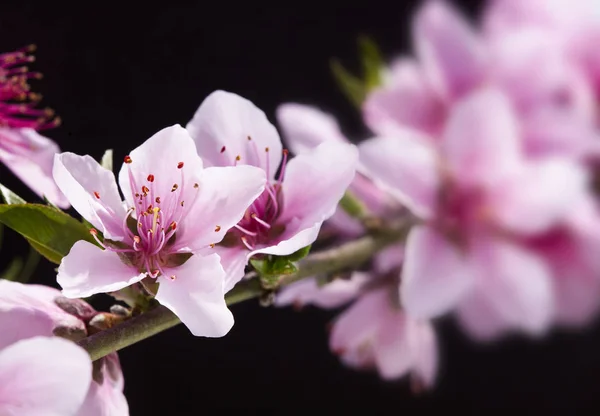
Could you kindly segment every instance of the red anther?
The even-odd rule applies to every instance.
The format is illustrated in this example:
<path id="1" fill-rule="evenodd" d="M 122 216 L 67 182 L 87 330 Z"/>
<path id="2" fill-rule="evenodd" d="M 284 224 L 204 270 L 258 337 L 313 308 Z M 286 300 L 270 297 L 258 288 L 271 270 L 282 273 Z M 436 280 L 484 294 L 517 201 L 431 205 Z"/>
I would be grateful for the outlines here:
<path id="1" fill-rule="evenodd" d="M 150 182 L 154 182 L 154 178 L 155 179 L 153 174 L 149 174 L 147 178 L 148 181 Z"/>
<path id="2" fill-rule="evenodd" d="M 124 157 L 124 163 L 128 164 L 132 163 L 132 160 L 130 156 L 128 155 Z"/>

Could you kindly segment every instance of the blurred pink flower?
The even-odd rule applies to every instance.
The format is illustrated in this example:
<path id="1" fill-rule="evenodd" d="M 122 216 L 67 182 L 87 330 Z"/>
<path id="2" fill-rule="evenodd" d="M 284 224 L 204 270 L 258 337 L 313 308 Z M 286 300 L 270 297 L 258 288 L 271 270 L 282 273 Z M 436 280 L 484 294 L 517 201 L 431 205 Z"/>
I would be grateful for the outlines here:
<path id="1" fill-rule="evenodd" d="M 424 224 L 413 228 L 408 237 L 401 281 L 401 299 L 406 311 L 415 318 L 427 319 L 458 308 L 481 318 L 490 314 L 505 327 L 520 329 L 536 335 L 545 331 L 554 315 L 554 305 L 551 271 L 543 258 L 521 242 L 522 238 L 542 235 L 565 220 L 572 212 L 577 201 L 587 196 L 587 175 L 581 167 L 567 158 L 546 158 L 532 161 L 527 159 L 520 145 L 519 124 L 510 102 L 502 92 L 493 88 L 481 88 L 454 106 L 435 147 L 432 140 L 413 130 L 390 137 L 372 139 L 359 145 L 361 161 L 370 171 L 371 175 L 423 220 Z"/>
<path id="2" fill-rule="evenodd" d="M 573 2 L 566 0 L 531 0 L 527 1 L 513 0 L 490 0 L 484 14 L 484 23 L 486 31 L 491 37 L 504 36 L 508 33 L 531 30 L 537 30 L 542 32 L 544 37 L 553 41 L 566 59 L 579 67 L 593 86 L 596 99 L 600 96 L 600 55 L 597 46 L 600 41 L 600 5 L 597 0 L 580 0 Z"/>
<path id="3" fill-rule="evenodd" d="M 37 131 L 56 127 L 60 122 L 60 118 L 55 118 L 52 110 L 34 108 L 42 97 L 38 94 L 31 93 L 28 80 L 32 78 L 39 78 L 41 74 L 30 71 L 23 65 L 34 61 L 34 57 L 28 54 L 33 51 L 35 47 L 28 47 L 13 52 L 0 54 L 0 161 L 5 165 L 37 194 L 46 197 L 49 201 L 62 208 L 69 208 L 69 203 L 56 185 L 52 177 L 52 168 L 54 155 L 59 152 L 58 146 L 51 140 L 37 133 Z"/>
<path id="4" fill-rule="evenodd" d="M 246 209 L 264 188 L 265 179 L 263 171 L 252 166 L 216 168 L 204 168 L 193 141 L 185 129 L 177 125 L 161 130 L 127 156 L 119 174 L 119 181 L 126 202 L 121 201 L 113 173 L 103 168 L 91 157 L 65 153 L 56 156 L 53 174 L 58 185 L 78 212 L 103 233 L 104 241 L 97 239 L 102 249 L 86 241 L 78 241 L 60 264 L 57 279 L 67 298 L 86 297 L 96 293 L 114 292 L 146 278 L 154 279 L 159 284 L 156 299 L 175 313 L 194 335 L 216 337 L 225 335 L 233 325 L 233 318 L 224 301 L 224 271 L 217 254 L 202 251 L 222 240 L 226 231 L 241 219 Z"/>
<path id="5" fill-rule="evenodd" d="M 256 254 L 289 255 L 313 243 L 317 237 L 323 221 L 332 216 L 339 201 L 354 177 L 358 156 L 356 146 L 339 141 L 326 141 L 288 161 L 287 151 L 282 149 L 280 138 L 275 128 L 267 119 L 264 113 L 249 101 L 237 95 L 222 91 L 215 91 L 204 100 L 186 127 L 196 142 L 199 154 L 207 162 L 214 166 L 233 166 L 252 165 L 263 169 L 267 176 L 267 184 L 263 193 L 253 202 L 237 225 L 228 231 L 227 237 L 216 248 L 227 274 L 225 291 L 232 288 L 244 275 L 244 268 L 250 258 Z M 281 163 L 280 174 L 276 174 Z"/>
<path id="6" fill-rule="evenodd" d="M 297 155 L 305 153 L 322 143 L 332 141 L 340 143 L 351 143 L 343 134 L 337 122 L 332 116 L 312 106 L 293 103 L 285 103 L 278 107 L 276 113 L 281 130 L 291 150 Z M 379 217 L 386 217 L 397 212 L 401 209 L 397 202 L 384 191 L 380 189 L 368 178 L 362 172 L 362 168 L 359 163 L 356 174 L 348 190 L 363 203 L 370 214 Z M 347 214 L 342 207 L 338 206 L 333 216 L 328 219 L 326 224 L 344 237 L 354 237 L 364 234 L 365 230 L 361 223 Z"/>
<path id="7" fill-rule="evenodd" d="M 366 124 L 378 135 L 402 134 L 407 129 L 416 130 L 424 134 L 432 143 L 439 143 L 452 107 L 470 94 L 492 85 L 503 90 L 519 114 L 519 125 L 525 150 L 529 156 L 537 157 L 551 155 L 568 156 L 577 159 L 597 159 L 600 154 L 598 133 L 595 129 L 596 107 L 592 86 L 580 67 L 565 57 L 559 41 L 539 30 L 504 31 L 501 36 L 486 36 L 480 33 L 446 2 L 441 0 L 428 0 L 418 12 L 413 21 L 413 36 L 416 58 L 400 57 L 389 67 L 387 80 L 383 86 L 371 92 L 363 106 L 363 113 Z M 518 4 L 529 4 L 518 0 Z"/>
<path id="8" fill-rule="evenodd" d="M 274 302 L 278 306 L 293 305 L 298 308 L 307 305 L 312 305 L 323 308 L 336 308 L 354 302 L 337 317 L 333 324 L 330 339 L 330 347 L 346 365 L 360 369 L 376 369 L 383 379 L 395 379 L 410 373 L 414 381 L 426 387 L 432 387 L 437 369 L 437 346 L 433 327 L 428 321 L 412 319 L 408 313 L 400 306 L 398 296 L 398 275 L 402 262 L 404 248 L 400 245 L 394 245 L 382 251 L 375 258 L 371 272 L 354 272 L 348 279 L 340 278 L 324 284 L 319 284 L 319 277 L 301 281 L 281 289 Z"/>
<path id="9" fill-rule="evenodd" d="M 32 390 L 33 397 L 22 398 L 33 401 L 39 400 L 44 412 L 38 413 L 14 413 L 17 414 L 52 414 L 49 396 L 60 403 L 72 401 L 78 405 L 79 412 L 71 411 L 58 412 L 57 415 L 75 414 L 88 416 L 115 415 L 129 415 L 128 405 L 123 393 L 124 382 L 117 353 L 113 353 L 96 362 L 93 371 L 89 356 L 84 351 L 70 342 L 65 344 L 73 347 L 57 347 L 47 351 L 41 348 L 42 340 L 26 354 L 33 354 L 44 358 L 43 363 L 37 359 L 22 362 L 14 371 L 37 374 L 34 378 L 47 383 L 59 383 L 64 371 L 69 372 L 84 372 L 79 377 L 65 378 L 66 386 L 60 385 L 61 389 L 44 392 L 51 387 L 40 386 Z M 91 306 L 80 300 L 66 300 L 58 290 L 46 286 L 21 284 L 4 280 L 0 280 L 0 354 L 9 349 L 11 345 L 17 345 L 21 340 L 57 336 L 77 341 L 87 335 L 87 324 L 96 313 Z M 13 383 L 2 382 L 0 386 L 0 411 L 5 398 L 3 388 Z M 79 389 L 82 389 L 81 400 L 77 400 Z M 20 398 L 16 392 L 11 400 Z M 0 368 L 0 377 L 6 376 Z M 44 375 L 48 375 L 48 380 L 42 380 Z M 56 346 L 62 343 L 53 341 Z M 50 341 L 43 342 L 52 345 Z"/>
<path id="10" fill-rule="evenodd" d="M 58 338 L 35 337 L 14 343 L 0 351 L 0 414 L 7 416 L 28 416 L 47 415 L 52 416 L 81 415 L 90 416 L 103 414 L 86 412 L 82 407 L 91 381 L 92 366 L 88 355 L 83 349 L 71 342 Z M 127 411 L 123 413 L 109 413 L 116 415 L 127 415 Z"/>

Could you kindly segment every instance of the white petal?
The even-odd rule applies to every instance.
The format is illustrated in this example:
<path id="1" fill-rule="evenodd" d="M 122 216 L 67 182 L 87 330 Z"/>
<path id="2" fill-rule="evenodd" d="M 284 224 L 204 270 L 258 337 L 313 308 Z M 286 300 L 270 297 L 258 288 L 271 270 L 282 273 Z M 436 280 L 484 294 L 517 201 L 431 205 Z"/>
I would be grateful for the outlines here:
<path id="1" fill-rule="evenodd" d="M 195 336 L 221 337 L 227 334 L 234 323 L 233 316 L 227 307 L 224 297 L 224 284 L 225 274 L 218 255 L 214 254 L 207 256 L 194 255 L 181 266 L 177 268 L 164 270 L 169 275 L 159 277 L 160 285 L 156 297 L 159 302 L 175 313 Z M 170 276 L 176 276 L 172 281 Z"/>

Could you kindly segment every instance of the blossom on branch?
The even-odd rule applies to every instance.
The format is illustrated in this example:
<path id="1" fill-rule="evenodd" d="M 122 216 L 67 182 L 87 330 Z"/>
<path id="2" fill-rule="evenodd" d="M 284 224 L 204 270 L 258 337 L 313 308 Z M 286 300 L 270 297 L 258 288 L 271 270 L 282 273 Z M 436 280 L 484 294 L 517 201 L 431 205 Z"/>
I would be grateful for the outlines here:
<path id="1" fill-rule="evenodd" d="M 4 164 L 39 196 L 45 196 L 49 201 L 62 208 L 69 208 L 69 203 L 57 187 L 52 177 L 52 170 L 54 155 L 59 152 L 58 146 L 51 140 L 39 134 L 38 131 L 54 128 L 60 124 L 60 120 L 51 109 L 39 109 L 35 108 L 42 95 L 30 92 L 29 80 L 41 78 L 41 74 L 37 72 L 31 72 L 25 65 L 35 60 L 34 56 L 29 54 L 35 50 L 34 45 L 13 52 L 0 54 L 0 161 Z"/>
<path id="2" fill-rule="evenodd" d="M 60 264 L 57 280 L 62 287 L 64 295 L 71 298 L 86 297 L 96 293 L 111 293 L 140 281 L 158 300 L 176 314 L 194 335 L 216 337 L 225 335 L 233 325 L 233 318 L 224 301 L 224 272 L 219 256 L 210 248 L 222 240 L 226 231 L 240 221 L 246 209 L 264 189 L 265 179 L 263 170 L 251 166 L 231 167 L 204 167 L 191 137 L 180 125 L 162 129 L 126 157 L 119 174 L 119 183 L 125 198 L 124 203 L 119 195 L 115 176 L 90 157 L 66 153 L 55 156 L 54 179 L 76 210 L 95 227 L 92 231 L 102 248 L 85 241 L 78 241 Z M 97 235 L 102 231 L 103 241 Z"/>
<path id="3" fill-rule="evenodd" d="M 232 229 L 226 228 L 227 237 L 214 248 L 221 257 L 227 274 L 226 290 L 230 289 L 244 276 L 244 267 L 252 256 L 263 254 L 282 256 L 291 254 L 311 244 L 316 240 L 323 222 L 333 214 L 339 201 L 354 177 L 358 156 L 356 146 L 340 142 L 326 142 L 288 161 L 288 151 L 282 149 L 281 140 L 275 128 L 267 119 L 264 113 L 249 101 L 237 95 L 217 90 L 206 98 L 186 127 L 194 139 L 201 158 L 213 166 L 242 168 L 246 165 L 259 167 L 266 173 L 267 183 L 264 192 L 254 200 L 241 219 Z"/>
<path id="4" fill-rule="evenodd" d="M 68 408 L 57 407 L 56 415 L 100 416 L 104 415 L 125 416 L 129 414 L 128 405 L 123 393 L 124 381 L 118 356 L 116 351 L 97 361 L 92 368 L 89 356 L 85 351 L 71 342 L 59 342 L 56 336 L 77 342 L 88 334 L 89 322 L 98 313 L 83 301 L 65 299 L 58 290 L 44 286 L 0 280 L 0 374 L 0 378 L 8 380 L 0 383 L 0 413 L 5 415 L 3 406 L 15 406 L 12 414 L 24 415 L 53 414 L 54 406 L 73 406 Z M 13 368 L 3 368 L 2 363 Z"/>

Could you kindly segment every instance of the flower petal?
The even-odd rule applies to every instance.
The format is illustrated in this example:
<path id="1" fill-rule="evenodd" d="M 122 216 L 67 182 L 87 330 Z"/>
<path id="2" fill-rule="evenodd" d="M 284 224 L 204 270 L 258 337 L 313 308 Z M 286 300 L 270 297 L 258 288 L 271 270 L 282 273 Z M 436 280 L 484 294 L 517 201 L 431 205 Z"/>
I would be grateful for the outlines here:
<path id="1" fill-rule="evenodd" d="M 281 161 L 282 153 L 282 147 L 280 138 L 275 128 L 268 120 L 265 114 L 250 101 L 233 93 L 217 90 L 209 95 L 200 106 L 186 128 L 195 141 L 200 155 L 208 166 L 233 166 L 237 156 L 241 156 L 238 164 L 247 164 L 259 167 L 268 172 L 268 180 L 273 178 Z"/>
<path id="2" fill-rule="evenodd" d="M 331 351 L 340 356 L 341 360 L 346 364 L 355 367 L 361 367 L 374 364 L 373 343 L 376 338 L 383 306 L 384 302 L 388 300 L 385 291 L 380 290 L 367 293 L 361 297 L 345 311 L 337 317 L 332 328 L 330 336 L 329 344 Z"/>
<path id="3" fill-rule="evenodd" d="M 204 169 L 198 179 L 198 194 L 192 204 L 188 205 L 186 212 L 190 214 L 183 216 L 180 228 L 177 232 L 177 239 L 173 246 L 173 250 L 179 250 L 183 248 L 194 252 L 211 244 L 220 242 L 224 237 L 227 231 L 239 222 L 253 201 L 263 192 L 266 180 L 264 171 L 256 167 L 250 166 L 239 166 L 237 167 L 212 167 Z M 193 215 L 194 211 L 201 215 Z"/>
<path id="4" fill-rule="evenodd" d="M 279 256 L 283 256 L 291 254 L 299 250 L 312 244 L 318 236 L 322 222 L 318 222 L 309 228 L 304 228 L 304 222 L 296 218 L 286 224 L 286 229 L 275 241 L 277 244 L 260 248 L 249 253 L 249 257 L 258 254 L 269 254 Z"/>
<path id="5" fill-rule="evenodd" d="M 228 292 L 240 281 L 241 281 L 245 274 L 245 268 L 248 262 L 249 253 L 247 249 L 239 245 L 232 247 L 226 247 L 218 245 L 212 249 L 208 249 L 206 254 L 214 253 L 219 255 L 222 266 L 226 274 L 224 285 L 224 293 Z"/>
<path id="6" fill-rule="evenodd" d="M 126 212 L 118 192 L 114 174 L 101 166 L 98 162 L 88 155 L 82 156 L 68 152 L 55 155 L 53 171 L 54 180 L 74 208 L 88 221 L 104 233 L 104 237 L 114 240 L 123 240 L 122 222 Z"/>
<path id="7" fill-rule="evenodd" d="M 412 368 L 412 353 L 407 332 L 408 328 L 406 319 L 400 309 L 396 310 L 391 310 L 390 300 L 384 300 L 387 306 L 385 314 L 379 317 L 381 321 L 377 339 L 374 343 L 374 348 L 375 360 L 380 376 L 385 379 L 393 379 L 398 378 L 406 374 Z"/>
<path id="8" fill-rule="evenodd" d="M 365 283 L 370 280 L 371 276 L 367 273 L 359 272 L 354 272 L 350 279 L 336 279 L 320 287 L 316 278 L 305 279 L 283 288 L 278 292 L 275 303 L 277 306 L 300 305 L 314 305 L 321 308 L 337 308 L 349 302 L 357 297 L 360 293 Z"/>
<path id="9" fill-rule="evenodd" d="M 315 107 L 311 106 L 293 103 L 286 103 L 279 106 L 276 111 L 276 115 L 280 128 L 289 147 L 296 155 L 304 153 L 326 141 L 349 142 L 342 133 L 336 120 L 329 114 L 322 111 Z"/>
<path id="10" fill-rule="evenodd" d="M 11 129 L 5 128 L 0 128 L 0 159 L 7 167 L 36 193 L 40 196 L 45 196 L 49 201 L 62 208 L 70 208 L 69 201 L 57 186 L 52 176 L 52 169 L 54 161 L 54 155 L 60 151 L 55 142 L 39 134 L 34 130 L 30 128 Z"/>
<path id="11" fill-rule="evenodd" d="M 514 172 L 520 167 L 521 159 L 520 137 L 518 132 L 516 118 L 506 97 L 496 89 L 488 88 L 473 94 L 456 106 L 451 113 L 442 142 L 442 151 L 451 170 L 454 174 L 458 182 L 465 186 L 489 185 L 494 184 Z"/>
<path id="12" fill-rule="evenodd" d="M 413 60 L 404 59 L 400 61 L 391 69 L 393 82 L 376 89 L 369 93 L 362 109 L 364 120 L 368 127 L 376 134 L 382 136 L 394 136 L 398 134 L 403 134 L 406 128 L 411 128 L 434 137 L 439 134 L 445 118 L 446 112 L 445 106 L 440 97 L 435 94 L 421 70 Z"/>
<path id="13" fill-rule="evenodd" d="M 116 291 L 140 281 L 145 277 L 147 273 L 139 273 L 134 266 L 125 265 L 117 253 L 102 249 L 86 241 L 79 241 L 74 244 L 67 256 L 63 258 L 58 269 L 57 281 L 62 288 L 62 294 L 69 298 L 84 298 L 99 293 L 107 293 Z"/>
<path id="14" fill-rule="evenodd" d="M 163 209 L 175 198 L 176 202 L 185 201 L 189 203 L 196 197 L 197 190 L 194 185 L 203 168 L 203 163 L 197 153 L 195 144 L 187 131 L 179 125 L 174 125 L 163 129 L 156 133 L 135 149 L 130 152 L 131 163 L 123 163 L 119 173 L 119 183 L 128 206 L 134 206 L 134 193 L 142 193 L 142 187 L 146 186 L 151 189 L 150 197 L 154 200 L 157 196 L 162 199 Z M 172 191 L 176 183 L 177 191 Z M 152 183 L 148 179 L 152 174 Z M 130 175 L 135 183 L 130 180 Z"/>
<path id="15" fill-rule="evenodd" d="M 422 322 L 413 320 L 408 316 L 406 317 L 408 326 L 407 332 L 411 350 L 413 355 L 413 371 L 418 378 L 426 387 L 430 387 L 434 384 L 438 366 L 438 350 L 436 334 L 432 325 L 430 322 Z"/>
<path id="16" fill-rule="evenodd" d="M 166 269 L 167 276 L 161 276 L 158 280 L 160 284 L 156 297 L 159 302 L 174 312 L 195 336 L 221 337 L 227 334 L 234 323 L 233 316 L 227 307 L 224 297 L 224 284 L 225 274 L 218 255 L 214 254 L 207 256 L 194 255 L 181 266 L 173 269 Z M 176 276 L 172 281 L 169 276 Z"/>
<path id="17" fill-rule="evenodd" d="M 510 324 L 512 328 L 521 329 L 533 335 L 540 335 L 548 328 L 554 313 L 554 302 L 551 281 L 551 272 L 541 258 L 522 248 L 509 243 L 496 240 L 489 240 L 485 242 L 479 242 L 474 248 L 473 256 L 479 265 L 481 272 L 476 279 L 475 291 L 479 292 L 485 302 L 504 320 Z"/>
<path id="18" fill-rule="evenodd" d="M 115 416 L 129 416 L 129 407 L 126 399 L 123 393 L 124 381 L 117 353 L 112 353 L 103 358 L 101 374 L 102 374 L 102 384 L 92 381 L 85 400 L 79 411 L 78 416 L 102 416 L 106 415 Z"/>
<path id="19" fill-rule="evenodd" d="M 569 214 L 576 202 L 587 194 L 588 175 L 581 166 L 570 160 L 559 158 L 546 158 L 538 162 L 531 162 L 524 167 L 519 174 L 507 181 L 490 196 L 495 218 L 505 227 L 515 232 L 523 234 L 534 234 L 542 232 L 557 224 Z"/>
<path id="20" fill-rule="evenodd" d="M 358 162 L 358 151 L 355 145 L 328 141 L 321 144 L 310 151 L 295 157 L 287 164 L 283 186 L 283 198 L 284 210 L 279 219 L 283 224 L 295 218 L 300 219 L 307 228 L 330 217 L 334 212 L 337 205 L 355 176 L 356 167 Z"/>
<path id="21" fill-rule="evenodd" d="M 460 300 L 471 290 L 476 272 L 475 266 L 469 257 L 462 254 L 434 230 L 425 226 L 416 226 L 410 232 L 406 243 L 405 256 L 400 288 L 401 301 L 407 312 L 416 319 L 429 318 L 441 315 L 456 307 Z"/>
<path id="22" fill-rule="evenodd" d="M 15 415 L 32 416 L 37 415 L 60 416 L 76 414 L 86 395 L 91 381 L 92 367 L 88 354 L 84 350 L 73 343 L 59 338 L 49 338 L 38 337 L 18 342 L 0 352 L 0 413 L 8 416 Z"/>
<path id="23" fill-rule="evenodd" d="M 427 144 L 427 140 L 416 133 L 407 133 L 391 138 L 376 138 L 365 141 L 359 145 L 361 163 L 368 169 L 368 174 L 377 184 L 381 185 L 418 216 L 426 218 L 430 217 L 433 213 L 439 182 L 436 155 L 432 147 Z"/>
<path id="24" fill-rule="evenodd" d="M 419 59 L 422 63 L 425 72 L 436 89 L 449 99 L 455 99 L 465 94 L 482 82 L 485 74 L 486 58 L 484 46 L 474 31 L 460 14 L 445 1 L 434 0 L 428 2 L 418 11 L 413 24 L 413 37 Z"/>
<path id="25" fill-rule="evenodd" d="M 51 317 L 47 314 L 40 310 L 36 310 L 25 306 L 15 307 L 8 309 L 0 308 L 0 350 L 20 340 L 40 336 L 51 336 L 55 325 Z"/>

